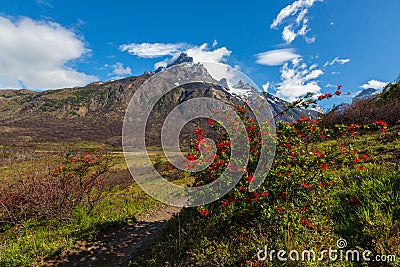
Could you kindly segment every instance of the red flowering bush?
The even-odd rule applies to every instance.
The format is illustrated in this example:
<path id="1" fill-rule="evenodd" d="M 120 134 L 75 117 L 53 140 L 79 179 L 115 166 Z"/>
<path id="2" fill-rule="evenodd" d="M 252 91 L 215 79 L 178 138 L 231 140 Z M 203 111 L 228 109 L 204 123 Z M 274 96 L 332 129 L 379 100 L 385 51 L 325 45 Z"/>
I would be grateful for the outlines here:
<path id="1" fill-rule="evenodd" d="M 307 228 L 316 227 L 314 220 L 317 213 L 320 213 L 321 199 L 340 181 L 332 179 L 327 171 L 334 167 L 337 170 L 341 168 L 356 168 L 362 171 L 366 169 L 363 164 L 369 160 L 368 155 L 359 153 L 341 139 L 346 136 L 354 137 L 358 135 L 358 130 L 363 129 L 362 125 L 354 124 L 338 127 L 337 131 L 320 128 L 320 120 L 302 116 L 299 120 L 293 123 L 278 121 L 276 127 L 276 136 L 266 132 L 261 133 L 258 125 L 247 112 L 247 107 L 237 107 L 236 109 L 246 127 L 250 148 L 250 156 L 248 162 L 238 167 L 230 163 L 230 154 L 231 144 L 226 134 L 216 142 L 217 152 L 213 155 L 214 163 L 204 171 L 195 173 L 195 182 L 193 186 L 200 186 L 213 182 L 227 169 L 235 169 L 243 171 L 243 176 L 235 188 L 218 201 L 198 208 L 201 217 L 206 217 L 213 213 L 220 214 L 227 210 L 236 216 L 238 220 L 265 217 L 271 221 L 275 230 L 279 226 L 287 225 L 288 221 L 297 222 Z M 274 162 L 264 183 L 253 193 L 248 190 L 249 186 L 254 180 L 254 174 L 260 154 L 261 140 L 260 135 L 265 135 L 276 143 L 276 152 Z M 199 143 L 208 136 L 204 129 L 198 128 L 195 133 L 196 138 L 193 142 L 193 153 L 187 157 L 195 164 L 200 164 Z M 336 144 L 324 149 L 319 148 L 314 144 L 333 137 L 337 140 Z M 207 122 L 218 130 L 222 125 L 211 119 Z M 308 100 L 298 101 L 297 105 L 301 105 L 313 103 Z M 332 94 L 325 94 L 318 98 L 332 98 Z M 379 122 L 375 124 L 385 128 L 384 123 Z M 338 85 L 338 90 L 342 89 Z"/>
<path id="2" fill-rule="evenodd" d="M 399 213 L 399 181 L 397 153 L 392 155 L 394 162 L 386 164 L 375 157 L 383 149 L 379 140 L 391 149 L 397 146 L 398 142 L 389 146 L 388 141 L 392 142 L 392 133 L 385 135 L 370 133 L 364 129 L 377 129 L 387 127 L 383 121 L 364 125 L 356 121 L 327 128 L 323 126 L 323 119 L 303 117 L 292 123 L 279 121 L 276 125 L 276 134 L 261 130 L 243 106 L 237 109 L 245 126 L 250 145 L 248 161 L 233 165 L 231 157 L 235 145 L 232 138 L 226 134 L 214 139 L 217 150 L 213 156 L 214 162 L 204 171 L 193 173 L 195 179 L 194 186 L 200 186 L 211 183 L 219 178 L 221 174 L 230 169 L 243 171 L 243 175 L 237 185 L 222 198 L 210 204 L 200 206 L 195 209 L 184 209 L 152 250 L 151 257 L 146 261 L 147 265 L 162 266 L 166 264 L 183 266 L 281 266 L 282 262 L 275 259 L 260 260 L 257 253 L 265 248 L 269 251 L 297 251 L 312 250 L 318 253 L 330 247 L 336 248 L 338 238 L 344 238 L 349 242 L 347 249 L 367 249 L 380 254 L 397 253 L 399 246 L 399 237 L 397 233 Z M 265 137 L 276 144 L 274 162 L 260 187 L 254 192 L 249 191 L 249 186 L 258 181 L 255 172 L 262 143 L 260 137 Z M 194 167 L 206 160 L 199 150 L 203 140 L 211 137 L 205 127 L 196 130 L 197 135 L 193 141 L 192 153 L 188 157 L 190 166 Z M 314 105 L 318 100 L 309 94 L 309 99 L 301 99 L 287 106 L 291 107 L 306 107 Z M 209 119 L 206 126 L 212 125 L 216 131 L 223 127 L 217 120 Z M 315 264 L 325 266 L 332 266 L 332 261 L 325 260 Z M 391 172 L 390 166 L 395 167 L 397 173 L 387 175 L 385 169 Z M 285 264 L 296 266 L 301 264 L 288 260 Z M 137 266 L 145 266 L 141 261 Z M 321 98 L 330 98 L 329 94 Z M 306 264 L 314 264 L 311 260 Z"/>
<path id="3" fill-rule="evenodd" d="M 107 174 L 110 167 L 110 157 L 106 151 L 101 149 L 85 153 L 74 152 L 70 150 L 66 151 L 63 158 L 57 163 L 52 163 L 52 161 L 45 163 L 36 163 L 30 171 L 24 172 L 16 170 L 13 176 L 3 181 L 3 185 L 0 188 L 0 221 L 5 222 L 17 223 L 30 218 L 41 219 L 55 219 L 61 221 L 66 220 L 70 218 L 75 207 L 80 206 L 84 207 L 87 213 L 91 212 L 97 202 L 101 199 L 105 192 L 111 189 L 114 185 L 109 179 Z"/>
<path id="4" fill-rule="evenodd" d="M 385 132 L 383 133 L 387 132 L 387 127 L 389 126 L 385 121 L 381 120 L 377 120 L 372 124 L 376 127 L 382 132 Z"/>

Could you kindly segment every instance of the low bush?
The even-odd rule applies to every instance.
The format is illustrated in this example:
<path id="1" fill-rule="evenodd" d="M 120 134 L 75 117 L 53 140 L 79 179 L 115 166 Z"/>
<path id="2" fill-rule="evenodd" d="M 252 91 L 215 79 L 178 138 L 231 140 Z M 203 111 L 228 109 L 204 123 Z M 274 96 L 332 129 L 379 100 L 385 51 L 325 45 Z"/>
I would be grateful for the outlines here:
<path id="1" fill-rule="evenodd" d="M 74 152 L 70 150 L 65 151 L 62 159 L 57 162 L 52 161 L 44 162 L 38 162 L 32 161 L 32 167 L 25 171 L 13 168 L 12 174 L 7 177 L 3 178 L 0 190 L 0 221 L 4 223 L 9 223 L 13 224 L 32 219 L 42 220 L 45 219 L 54 219 L 60 221 L 64 221 L 70 219 L 73 211 L 76 207 L 83 207 L 89 214 L 93 209 L 95 204 L 103 197 L 105 192 L 109 191 L 116 185 L 115 180 L 110 178 L 110 156 L 104 149 L 99 149 L 84 153 Z"/>

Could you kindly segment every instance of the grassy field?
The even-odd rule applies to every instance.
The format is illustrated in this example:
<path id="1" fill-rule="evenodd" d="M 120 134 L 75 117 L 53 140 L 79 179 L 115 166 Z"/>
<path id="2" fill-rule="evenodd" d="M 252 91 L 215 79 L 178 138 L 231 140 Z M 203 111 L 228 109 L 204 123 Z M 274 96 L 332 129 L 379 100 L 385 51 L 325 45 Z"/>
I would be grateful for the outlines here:
<path id="1" fill-rule="evenodd" d="M 128 171 L 122 153 L 111 153 L 112 163 L 110 170 L 111 174 L 119 183 L 98 202 L 90 213 L 83 207 L 75 207 L 71 219 L 64 221 L 60 221 L 52 219 L 28 219 L 12 223 L 8 223 L 0 220 L 0 266 L 31 266 L 39 264 L 47 259 L 56 255 L 66 249 L 74 246 L 81 240 L 94 237 L 100 233 L 123 225 L 128 222 L 133 221 L 143 212 L 151 209 L 160 204 L 144 192 L 135 184 Z M 21 149 L 16 148 L 3 150 L 0 165 L 0 176 L 3 182 L 18 175 L 28 173 L 34 169 L 43 171 L 60 161 L 60 151 L 64 148 L 59 144 L 53 144 L 47 147 L 40 143 L 36 151 L 46 148 L 47 152 L 33 153 L 25 148 Z M 165 166 L 164 160 L 157 155 L 157 150 L 149 153 L 151 159 L 158 162 L 161 172 Z M 98 144 L 75 144 L 74 149 L 83 150 L 91 149 L 98 146 Z M 180 183 L 186 183 L 188 178 L 181 177 L 175 182 Z M 175 176 L 172 172 L 168 171 L 166 175 Z"/>
<path id="2" fill-rule="evenodd" d="M 398 165 L 400 160 L 400 127 L 392 127 L 386 134 L 375 131 L 361 132 L 360 136 L 329 140 L 310 144 L 313 150 L 326 150 L 333 146 L 344 143 L 361 154 L 368 154 L 369 158 L 365 164 L 365 171 L 342 164 L 335 165 L 324 175 L 336 183 L 326 190 L 311 196 L 309 210 L 313 216 L 304 221 L 287 212 L 277 213 L 274 208 L 275 200 L 290 206 L 279 199 L 260 201 L 251 209 L 239 210 L 232 206 L 224 208 L 218 206 L 206 216 L 201 216 L 198 208 L 184 209 L 179 216 L 173 219 L 161 233 L 153 248 L 145 256 L 130 264 L 134 266 L 281 266 L 282 262 L 275 259 L 259 260 L 257 254 L 266 247 L 270 250 L 302 251 L 311 249 L 318 253 L 328 248 L 337 249 L 337 241 L 343 237 L 347 242 L 347 248 L 361 251 L 370 250 L 373 256 L 380 255 L 392 255 L 400 259 L 400 174 Z M 0 266 L 30 266 L 39 264 L 84 240 L 134 220 L 143 212 L 160 204 L 145 193 L 135 184 L 130 176 L 122 153 L 115 152 L 110 155 L 113 160 L 109 170 L 121 185 L 117 185 L 98 202 L 90 213 L 83 207 L 75 207 L 71 219 L 64 221 L 49 219 L 28 219 L 14 223 L 0 222 Z M 60 144 L 38 144 L 34 149 L 1 147 L 0 178 L 5 179 L 37 169 L 44 171 L 59 162 L 64 145 Z M 148 153 L 154 164 L 168 180 L 181 185 L 193 183 L 194 177 L 170 168 L 157 149 L 153 149 Z M 371 264 L 366 262 L 332 261 L 325 259 L 321 261 L 296 261 L 288 262 L 288 266 L 357 266 Z M 93 149 L 101 145 L 93 143 L 75 144 L 74 149 L 83 151 Z M 382 263 L 376 266 L 400 266 L 398 261 Z"/>

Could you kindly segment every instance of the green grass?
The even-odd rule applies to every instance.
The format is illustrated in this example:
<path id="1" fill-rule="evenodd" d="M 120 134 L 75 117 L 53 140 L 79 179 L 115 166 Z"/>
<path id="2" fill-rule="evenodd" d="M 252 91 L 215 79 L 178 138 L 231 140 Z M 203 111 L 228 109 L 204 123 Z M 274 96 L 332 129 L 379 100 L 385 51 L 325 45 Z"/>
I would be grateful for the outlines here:
<path id="1" fill-rule="evenodd" d="M 72 220 L 67 222 L 47 221 L 37 221 L 29 220 L 20 225 L 14 226 L 9 228 L 5 227 L 6 231 L 0 235 L 0 266 L 29 266 L 42 262 L 46 259 L 62 251 L 75 245 L 78 241 L 95 236 L 111 227 L 121 226 L 125 223 L 133 220 L 144 211 L 149 210 L 159 203 L 143 192 L 136 184 L 125 190 L 117 190 L 99 203 L 96 208 L 91 214 L 87 215 L 85 211 L 80 209 L 75 210 L 74 215 Z"/>
<path id="2" fill-rule="evenodd" d="M 16 225 L 0 224 L 0 266 L 35 266 L 58 254 L 67 249 L 72 247 L 82 240 L 96 236 L 100 233 L 110 229 L 114 229 L 134 220 L 143 212 L 153 208 L 160 203 L 142 191 L 138 185 L 133 182 L 128 188 L 120 189 L 117 185 L 112 192 L 106 195 L 89 215 L 83 208 L 79 208 L 75 209 L 71 220 L 65 222 L 61 222 L 53 220 L 42 221 L 28 220 Z M 8 177 L 14 174 L 15 170 L 19 170 L 20 172 L 29 171 L 32 166 L 32 161 L 23 159 L 14 163 L 12 168 L 4 161 L 0 169 L 0 177 Z M 114 162 L 113 171 L 122 171 L 126 170 L 123 154 L 113 154 Z M 49 156 L 42 156 L 34 160 L 41 162 L 55 160 L 57 155 Z M 178 183 L 181 178 L 181 183 L 185 182 L 186 177 L 178 178 Z M 150 158 L 154 159 L 156 152 L 150 153 Z M 160 164 L 165 165 L 164 158 Z"/>
<path id="3" fill-rule="evenodd" d="M 88 216 L 84 210 L 77 209 L 72 220 L 64 223 L 53 221 L 39 222 L 30 220 L 20 225 L 12 227 L 1 235 L 1 239 L 0 266 L 29 266 L 42 262 L 46 259 L 64 250 L 73 246 L 79 241 L 90 237 L 94 237 L 111 226 L 120 226 L 130 220 L 132 220 L 143 212 L 155 206 L 158 203 L 141 191 L 137 186 L 125 190 L 116 192 L 101 202 L 93 213 Z"/>

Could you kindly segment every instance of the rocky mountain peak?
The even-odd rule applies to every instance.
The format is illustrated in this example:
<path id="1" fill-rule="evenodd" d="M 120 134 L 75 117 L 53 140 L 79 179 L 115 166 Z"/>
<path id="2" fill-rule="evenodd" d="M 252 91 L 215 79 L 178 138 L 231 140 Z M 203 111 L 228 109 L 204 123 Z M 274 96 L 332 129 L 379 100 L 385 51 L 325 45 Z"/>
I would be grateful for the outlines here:
<path id="1" fill-rule="evenodd" d="M 192 57 L 188 56 L 186 53 L 181 53 L 176 60 L 175 60 L 171 63 L 166 66 L 167 67 L 162 66 L 158 68 L 157 69 L 155 72 L 156 73 L 160 72 L 164 70 L 169 67 L 176 65 L 178 65 L 184 63 L 192 63 L 194 62 Z"/>
<path id="2" fill-rule="evenodd" d="M 377 89 L 371 88 L 367 88 L 362 91 L 356 96 L 353 98 L 353 102 L 358 100 L 362 100 L 366 99 L 371 98 L 380 93 L 381 91 Z"/>
<path id="3" fill-rule="evenodd" d="M 181 53 L 177 59 L 172 63 L 167 66 L 168 67 L 175 65 L 181 64 L 184 63 L 193 63 L 193 58 L 189 56 L 185 53 Z"/>

